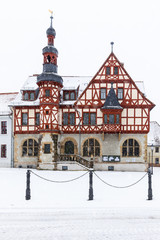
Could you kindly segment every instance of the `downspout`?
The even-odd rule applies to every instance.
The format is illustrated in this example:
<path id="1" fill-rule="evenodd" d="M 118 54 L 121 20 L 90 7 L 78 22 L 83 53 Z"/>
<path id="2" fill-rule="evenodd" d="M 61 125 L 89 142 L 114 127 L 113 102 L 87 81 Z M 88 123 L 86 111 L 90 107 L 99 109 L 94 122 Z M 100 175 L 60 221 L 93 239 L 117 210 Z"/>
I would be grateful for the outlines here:
<path id="1" fill-rule="evenodd" d="M 11 107 L 10 108 L 10 109 L 12 113 L 11 115 L 9 115 L 10 120 L 11 118 L 11 168 L 14 168 L 14 141 L 13 137 L 14 139 L 13 133 L 13 111 Z"/>

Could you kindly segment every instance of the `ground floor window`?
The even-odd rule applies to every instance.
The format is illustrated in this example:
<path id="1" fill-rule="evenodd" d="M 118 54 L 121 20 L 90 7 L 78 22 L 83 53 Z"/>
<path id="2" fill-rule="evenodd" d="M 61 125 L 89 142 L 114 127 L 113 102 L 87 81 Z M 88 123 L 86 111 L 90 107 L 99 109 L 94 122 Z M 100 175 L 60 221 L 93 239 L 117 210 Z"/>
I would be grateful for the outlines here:
<path id="1" fill-rule="evenodd" d="M 8 145 L 4 144 L 2 145 L 1 146 L 1 158 L 6 158 L 7 156 L 7 146 Z"/>
<path id="2" fill-rule="evenodd" d="M 38 143 L 33 139 L 28 139 L 23 143 L 22 150 L 22 156 L 38 156 Z"/>
<path id="3" fill-rule="evenodd" d="M 74 143 L 71 141 L 67 141 L 65 144 L 65 154 L 74 154 Z"/>
<path id="4" fill-rule="evenodd" d="M 123 143 L 122 150 L 122 156 L 127 157 L 134 157 L 132 156 L 136 157 L 139 157 L 140 151 L 140 147 L 138 142 L 134 139 L 128 139 Z"/>
<path id="5" fill-rule="evenodd" d="M 100 146 L 99 142 L 95 139 L 93 138 L 89 138 L 91 139 L 88 139 L 84 142 L 83 147 L 83 156 L 89 157 L 94 156 L 100 156 Z"/>
<path id="6" fill-rule="evenodd" d="M 50 144 L 44 144 L 44 153 L 50 153 L 51 152 L 50 148 Z"/>
<path id="7" fill-rule="evenodd" d="M 159 164 L 159 158 L 155 158 L 155 164 Z"/>

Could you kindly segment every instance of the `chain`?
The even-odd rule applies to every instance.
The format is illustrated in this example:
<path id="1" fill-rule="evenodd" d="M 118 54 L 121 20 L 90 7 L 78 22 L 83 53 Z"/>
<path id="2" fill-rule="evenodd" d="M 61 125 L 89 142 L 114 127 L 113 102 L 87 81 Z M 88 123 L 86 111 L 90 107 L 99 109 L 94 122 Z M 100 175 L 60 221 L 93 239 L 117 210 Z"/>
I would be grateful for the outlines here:
<path id="1" fill-rule="evenodd" d="M 101 178 L 94 172 L 93 172 L 97 178 L 107 185 L 111 187 L 118 188 L 128 188 L 133 186 L 142 180 L 148 173 L 147 173 L 143 176 L 137 181 L 132 184 L 125 186 L 116 186 L 108 183 Z"/>
<path id="2" fill-rule="evenodd" d="M 82 177 L 86 175 L 87 173 L 88 175 L 88 171 L 83 174 L 80 176 L 73 179 L 62 181 L 56 181 L 45 178 L 35 173 L 31 170 L 29 171 L 34 174 L 36 176 L 46 181 L 52 182 L 55 183 L 64 183 L 71 182 L 77 180 Z"/>

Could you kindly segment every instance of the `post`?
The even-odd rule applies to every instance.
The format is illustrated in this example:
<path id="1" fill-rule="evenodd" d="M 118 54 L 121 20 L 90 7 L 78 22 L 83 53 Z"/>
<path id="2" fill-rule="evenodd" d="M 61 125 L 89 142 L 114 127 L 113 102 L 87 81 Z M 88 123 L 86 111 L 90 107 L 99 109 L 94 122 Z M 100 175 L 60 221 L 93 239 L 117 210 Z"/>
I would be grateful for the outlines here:
<path id="1" fill-rule="evenodd" d="M 152 200 L 152 173 L 151 168 L 148 168 L 148 200 Z"/>
<path id="2" fill-rule="evenodd" d="M 31 196 L 30 185 L 30 170 L 27 170 L 26 177 L 27 178 L 26 185 L 26 195 L 25 199 L 28 200 L 30 200 Z"/>
<path id="3" fill-rule="evenodd" d="M 152 155 L 151 154 L 152 162 L 152 173 L 150 174 L 153 174 L 153 152 L 154 148 L 152 143 L 151 147 L 151 151 Z"/>
<path id="4" fill-rule="evenodd" d="M 89 173 L 89 200 L 93 200 L 93 170 L 90 170 Z"/>

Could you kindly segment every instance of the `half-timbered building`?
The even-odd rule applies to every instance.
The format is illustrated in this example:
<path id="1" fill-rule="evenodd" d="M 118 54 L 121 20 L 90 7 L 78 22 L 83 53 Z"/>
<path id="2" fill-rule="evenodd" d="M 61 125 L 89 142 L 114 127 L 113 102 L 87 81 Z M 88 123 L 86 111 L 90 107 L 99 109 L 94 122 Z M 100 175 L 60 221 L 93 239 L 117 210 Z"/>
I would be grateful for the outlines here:
<path id="1" fill-rule="evenodd" d="M 92 77 L 61 76 L 57 74 L 57 64 L 58 52 L 54 45 L 54 41 L 56 33 L 52 25 L 52 15 L 51 18 L 51 25 L 47 30 L 48 45 L 43 50 L 43 73 L 28 78 L 17 97 L 11 104 L 14 114 L 14 163 L 15 167 L 35 167 L 40 169 L 67 170 L 81 170 L 85 166 L 89 166 L 91 159 L 96 170 L 145 170 L 147 165 L 147 135 L 149 131 L 150 111 L 155 105 L 144 95 L 143 82 L 134 82 L 125 69 L 123 64 L 117 58 L 112 49 L 111 53 L 94 76 Z"/>

